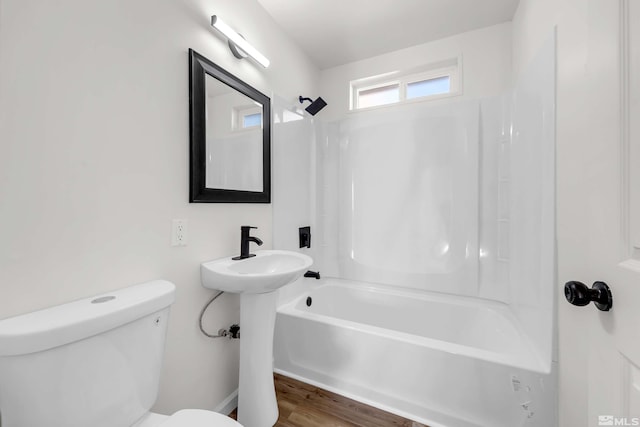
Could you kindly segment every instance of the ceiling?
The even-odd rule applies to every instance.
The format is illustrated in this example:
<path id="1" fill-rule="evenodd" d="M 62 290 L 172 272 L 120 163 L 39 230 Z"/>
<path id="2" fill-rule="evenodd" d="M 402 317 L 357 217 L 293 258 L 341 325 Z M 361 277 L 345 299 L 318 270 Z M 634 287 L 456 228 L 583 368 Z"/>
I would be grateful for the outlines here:
<path id="1" fill-rule="evenodd" d="M 520 0 L 257 0 L 284 30 L 309 56 L 319 68 L 324 69 L 374 56 L 411 46 L 511 20 Z"/>

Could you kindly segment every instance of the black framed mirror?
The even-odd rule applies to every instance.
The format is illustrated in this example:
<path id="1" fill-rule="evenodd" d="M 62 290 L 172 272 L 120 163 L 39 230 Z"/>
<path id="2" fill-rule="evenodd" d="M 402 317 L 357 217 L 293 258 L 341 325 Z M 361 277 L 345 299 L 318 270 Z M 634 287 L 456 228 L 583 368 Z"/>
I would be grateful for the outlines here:
<path id="1" fill-rule="evenodd" d="M 190 83 L 189 88 L 190 114 L 190 203 L 270 203 L 270 159 L 271 133 L 270 129 L 271 115 L 270 98 L 201 55 L 190 49 L 189 54 Z"/>

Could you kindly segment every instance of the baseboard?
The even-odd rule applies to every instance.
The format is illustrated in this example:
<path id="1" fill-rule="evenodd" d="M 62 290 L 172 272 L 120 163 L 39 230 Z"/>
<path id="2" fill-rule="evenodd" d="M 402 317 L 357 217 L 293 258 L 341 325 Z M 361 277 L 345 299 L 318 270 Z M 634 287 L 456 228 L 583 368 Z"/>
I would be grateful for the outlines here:
<path id="1" fill-rule="evenodd" d="M 214 411 L 225 415 L 229 415 L 233 410 L 237 408 L 238 404 L 238 389 L 237 389 L 228 396 L 219 404 L 214 408 Z"/>

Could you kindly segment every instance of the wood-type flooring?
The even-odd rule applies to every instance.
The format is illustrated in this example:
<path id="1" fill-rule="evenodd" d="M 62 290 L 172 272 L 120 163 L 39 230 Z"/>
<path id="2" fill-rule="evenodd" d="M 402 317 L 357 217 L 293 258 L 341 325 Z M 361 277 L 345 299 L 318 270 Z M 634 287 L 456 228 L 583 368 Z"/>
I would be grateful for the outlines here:
<path id="1" fill-rule="evenodd" d="M 274 427 L 429 427 L 380 410 L 353 400 L 279 374 L 275 374 L 274 378 L 279 411 L 279 418 Z M 237 415 L 235 410 L 229 416 L 236 419 Z"/>

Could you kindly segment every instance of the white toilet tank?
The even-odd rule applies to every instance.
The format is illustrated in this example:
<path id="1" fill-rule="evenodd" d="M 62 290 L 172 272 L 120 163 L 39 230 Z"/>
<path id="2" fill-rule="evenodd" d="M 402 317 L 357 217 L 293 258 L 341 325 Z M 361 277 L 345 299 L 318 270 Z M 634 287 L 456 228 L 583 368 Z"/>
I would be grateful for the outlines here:
<path id="1" fill-rule="evenodd" d="M 149 411 L 157 396 L 170 305 L 174 302 L 175 286 L 168 281 L 152 281 L 101 295 L 0 321 L 0 427 L 129 427 Z"/>

